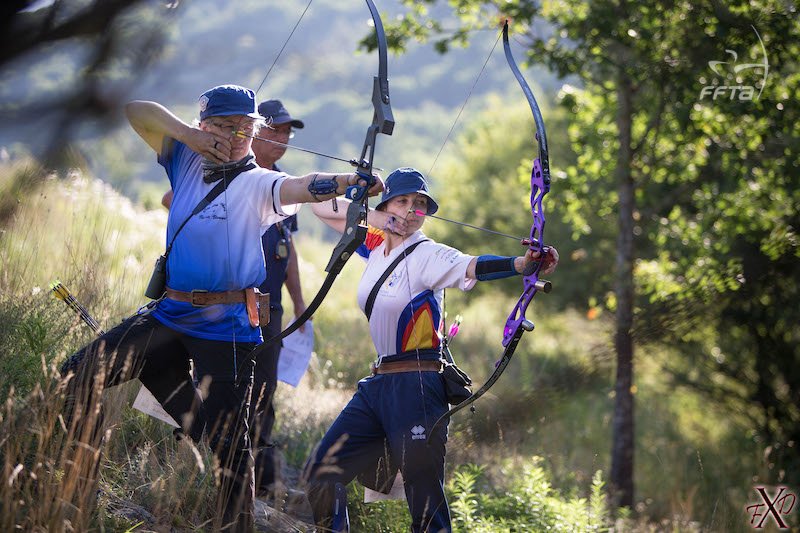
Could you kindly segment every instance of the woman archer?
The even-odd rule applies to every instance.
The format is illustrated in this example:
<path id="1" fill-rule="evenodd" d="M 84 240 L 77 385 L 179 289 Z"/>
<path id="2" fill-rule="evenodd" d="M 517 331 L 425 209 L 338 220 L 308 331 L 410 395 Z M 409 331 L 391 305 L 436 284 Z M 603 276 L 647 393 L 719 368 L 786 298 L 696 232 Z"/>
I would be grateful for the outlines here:
<path id="1" fill-rule="evenodd" d="M 552 273 L 558 261 L 557 251 L 550 246 L 543 257 L 531 250 L 518 257 L 503 257 L 491 255 L 471 256 L 427 238 L 421 231 L 425 215 L 432 215 L 439 209 L 422 174 L 413 168 L 400 168 L 391 173 L 385 181 L 385 189 L 376 210 L 369 213 L 370 225 L 368 237 L 357 253 L 366 259 L 366 267 L 358 288 L 358 304 L 368 317 L 370 333 L 378 356 L 372 367 L 372 375 L 360 381 L 356 393 L 334 422 L 306 464 L 304 477 L 317 524 L 339 532 L 346 521 L 346 485 L 359 474 L 373 470 L 376 463 L 385 460 L 391 472 L 401 471 L 414 532 L 451 531 L 449 511 L 444 492 L 444 469 L 447 426 L 441 424 L 433 434 L 428 434 L 435 421 L 449 409 L 442 374 L 441 312 L 444 288 L 471 289 L 477 281 L 495 280 L 529 272 L 542 260 L 541 274 Z M 329 202 L 311 206 L 316 215 L 340 233 L 345 227 L 345 209 L 334 210 Z"/>

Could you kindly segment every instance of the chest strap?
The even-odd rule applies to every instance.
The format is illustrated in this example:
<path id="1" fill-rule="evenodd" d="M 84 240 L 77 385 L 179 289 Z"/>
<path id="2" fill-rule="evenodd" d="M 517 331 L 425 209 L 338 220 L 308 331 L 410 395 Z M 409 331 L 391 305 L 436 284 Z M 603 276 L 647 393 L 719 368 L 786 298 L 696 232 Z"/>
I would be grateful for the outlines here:
<path id="1" fill-rule="evenodd" d="M 364 312 L 369 320 L 371 316 L 375 301 L 380 288 L 398 265 L 402 261 L 420 244 L 429 241 L 429 239 L 423 239 L 403 249 L 403 250 L 384 272 L 375 284 L 368 297 L 365 306 Z"/>

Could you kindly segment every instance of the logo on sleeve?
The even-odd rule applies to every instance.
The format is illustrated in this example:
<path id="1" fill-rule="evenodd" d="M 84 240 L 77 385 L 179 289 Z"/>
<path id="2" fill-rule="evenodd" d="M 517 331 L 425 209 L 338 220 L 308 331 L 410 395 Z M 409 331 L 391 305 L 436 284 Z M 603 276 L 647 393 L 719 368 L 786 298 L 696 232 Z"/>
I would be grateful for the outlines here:
<path id="1" fill-rule="evenodd" d="M 425 430 L 424 426 L 418 425 L 412 427 L 411 430 L 412 435 L 412 440 L 422 440 L 426 439 Z"/>

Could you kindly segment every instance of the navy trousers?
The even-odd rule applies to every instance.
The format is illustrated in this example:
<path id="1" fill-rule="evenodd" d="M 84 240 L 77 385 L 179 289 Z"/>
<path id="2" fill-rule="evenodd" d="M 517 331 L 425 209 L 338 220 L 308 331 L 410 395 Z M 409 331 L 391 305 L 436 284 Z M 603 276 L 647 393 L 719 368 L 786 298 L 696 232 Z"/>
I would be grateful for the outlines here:
<path id="1" fill-rule="evenodd" d="M 407 372 L 372 376 L 361 380 L 356 393 L 332 425 L 307 463 L 304 474 L 309 497 L 318 526 L 330 527 L 333 516 L 335 488 L 337 483 L 346 485 L 358 475 L 371 470 L 382 460 L 401 470 L 405 483 L 405 491 L 414 532 L 451 532 L 450 517 L 444 491 L 444 473 L 447 433 L 447 425 L 440 426 L 434 435 L 429 431 L 435 421 L 448 410 L 443 379 L 438 372 Z M 404 354 L 392 357 L 394 361 L 410 358 Z"/>

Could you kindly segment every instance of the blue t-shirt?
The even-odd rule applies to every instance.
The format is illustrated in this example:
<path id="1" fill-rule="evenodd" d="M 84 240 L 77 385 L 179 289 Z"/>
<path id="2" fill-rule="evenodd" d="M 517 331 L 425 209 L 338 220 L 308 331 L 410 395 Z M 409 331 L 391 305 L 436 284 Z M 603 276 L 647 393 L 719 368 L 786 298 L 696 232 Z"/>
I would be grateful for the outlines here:
<path id="1" fill-rule="evenodd" d="M 298 228 L 297 217 L 294 215 L 271 226 L 262 236 L 262 244 L 266 266 L 266 278 L 259 288 L 261 292 L 270 294 L 270 305 L 273 310 L 282 311 L 282 287 L 286 278 L 286 273 L 291 252 L 289 245 L 291 238 L 291 233 L 296 232 Z M 287 252 L 283 258 L 279 253 L 279 248 L 284 248 Z"/>
<path id="2" fill-rule="evenodd" d="M 219 292 L 258 286 L 266 276 L 264 257 L 260 244 L 262 235 L 267 227 L 296 212 L 299 206 L 281 206 L 280 190 L 285 174 L 257 167 L 242 173 L 207 207 L 188 221 L 175 240 L 167 262 L 167 286 L 180 291 L 203 290 Z M 160 302 L 152 315 L 165 325 L 191 336 L 212 340 L 244 342 L 261 342 L 261 329 L 251 327 L 244 304 L 223 304 L 195 308 L 189 303 L 175 301 L 167 298 Z M 201 156 L 179 141 L 167 142 L 157 161 L 166 169 L 174 194 L 169 214 L 166 243 L 170 242 L 178 228 L 216 183 L 205 183 L 202 177 Z"/>

